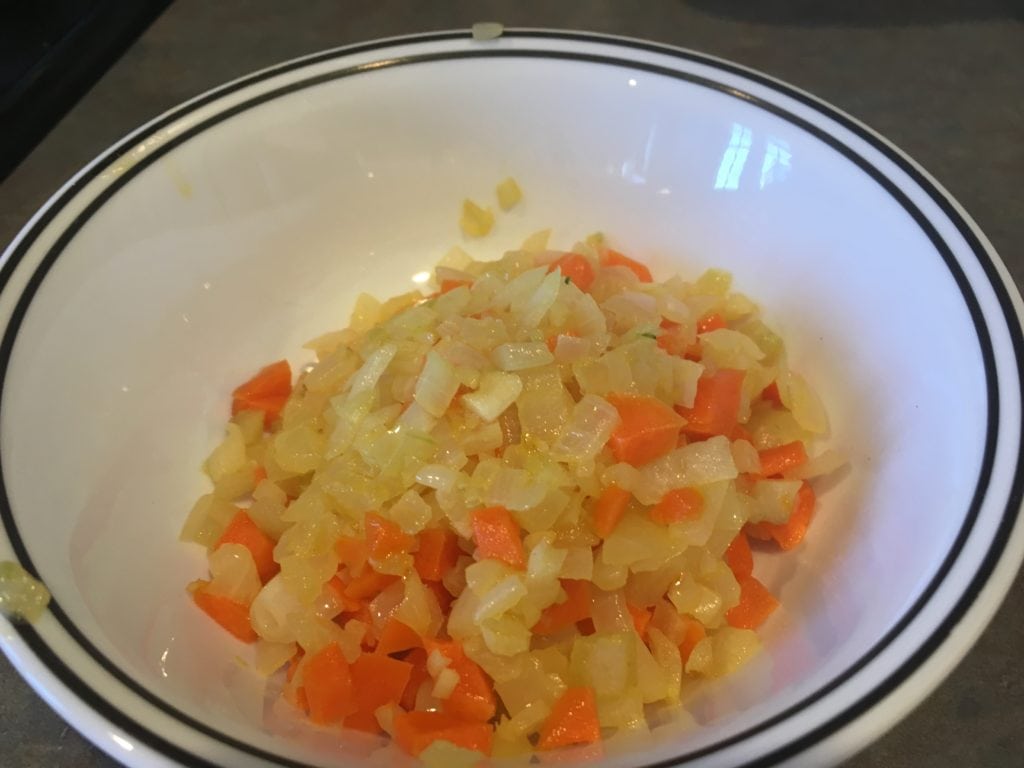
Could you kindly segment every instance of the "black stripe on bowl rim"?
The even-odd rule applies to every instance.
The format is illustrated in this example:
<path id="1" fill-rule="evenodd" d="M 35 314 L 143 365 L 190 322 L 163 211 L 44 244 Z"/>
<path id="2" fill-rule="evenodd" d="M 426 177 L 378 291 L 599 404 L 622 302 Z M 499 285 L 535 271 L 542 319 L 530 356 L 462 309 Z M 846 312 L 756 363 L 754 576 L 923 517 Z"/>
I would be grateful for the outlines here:
<path id="1" fill-rule="evenodd" d="M 709 746 L 644 766 L 662 768 L 713 754 L 775 726 L 816 703 L 859 672 L 891 644 L 924 608 L 954 565 L 978 517 L 992 471 L 999 428 L 998 381 L 990 335 L 977 300 L 955 256 L 929 220 L 897 185 L 864 157 L 817 126 L 768 101 L 712 79 L 668 67 L 601 54 L 546 49 L 530 50 L 483 49 L 410 54 L 335 70 L 281 86 L 223 110 L 160 145 L 99 192 L 58 237 L 27 282 L 0 343 L 0 394 L 19 327 L 46 273 L 85 222 L 123 186 L 161 156 L 214 125 L 268 101 L 325 82 L 394 67 L 463 59 L 523 58 L 574 61 L 648 72 L 705 87 L 744 101 L 790 122 L 847 158 L 883 188 L 911 216 L 939 253 L 961 292 L 976 329 L 986 375 L 988 410 L 985 449 L 973 500 L 952 548 L 927 587 L 903 617 L 878 643 L 833 681 L 768 720 Z M 901 153 L 865 127 L 818 99 L 755 71 L 694 52 L 647 42 L 585 33 L 523 30 L 506 32 L 507 37 L 597 44 L 646 51 L 706 66 L 749 80 L 801 103 L 850 131 L 892 162 L 935 202 L 971 248 L 996 294 L 1008 328 L 1017 362 L 1024 359 L 1024 337 L 1011 299 L 989 253 L 951 201 Z M 1019 450 L 1024 433 L 1017 440 L 1018 456 L 1010 494 L 1000 525 L 971 582 L 940 625 L 903 664 L 868 693 L 818 727 L 762 757 L 744 764 L 744 768 L 759 768 L 790 759 L 852 722 L 898 687 L 936 651 L 977 598 L 1001 556 L 1018 517 L 1024 489 L 1024 459 Z M 0 269 L 0 292 L 6 286 L 19 263 L 56 215 L 115 160 L 140 141 L 194 111 L 242 89 L 301 68 L 367 51 L 386 51 L 395 47 L 467 38 L 466 32 L 444 32 L 391 39 L 328 51 L 272 67 L 206 93 L 169 112 L 112 147 L 56 197 L 21 237 Z M 54 652 L 30 625 L 15 625 L 20 638 L 67 688 L 102 716 L 154 750 L 186 765 L 212 766 L 201 756 L 168 742 L 90 688 Z M 305 764 L 261 750 L 196 721 L 135 682 L 100 652 L 54 600 L 49 609 L 66 632 L 105 671 L 153 707 L 198 732 L 249 755 L 294 768 Z M 16 524 L 3 481 L 0 462 L 0 516 L 19 561 L 32 573 L 36 572 Z"/>

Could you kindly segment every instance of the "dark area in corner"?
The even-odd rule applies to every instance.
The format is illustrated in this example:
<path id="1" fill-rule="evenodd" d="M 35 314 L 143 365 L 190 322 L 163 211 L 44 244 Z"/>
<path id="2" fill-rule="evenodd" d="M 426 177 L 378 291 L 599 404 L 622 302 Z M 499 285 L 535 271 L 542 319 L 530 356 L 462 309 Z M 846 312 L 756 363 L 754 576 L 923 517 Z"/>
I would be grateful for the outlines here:
<path id="1" fill-rule="evenodd" d="M 153 20 L 165 10 L 172 0 L 0 0 L 0 178 L 1 182 Z"/>

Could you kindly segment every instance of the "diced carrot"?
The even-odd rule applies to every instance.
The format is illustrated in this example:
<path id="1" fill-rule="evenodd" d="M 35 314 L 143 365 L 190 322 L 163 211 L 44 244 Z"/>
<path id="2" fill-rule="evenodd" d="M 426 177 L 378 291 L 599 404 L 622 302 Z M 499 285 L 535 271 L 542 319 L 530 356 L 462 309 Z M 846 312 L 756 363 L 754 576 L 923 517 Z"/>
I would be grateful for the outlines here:
<path id="1" fill-rule="evenodd" d="M 605 249 L 601 255 L 601 265 L 605 267 L 614 266 L 623 266 L 631 270 L 641 282 L 649 283 L 653 281 L 651 273 L 645 265 L 632 259 L 617 251 L 610 249 Z"/>
<path id="2" fill-rule="evenodd" d="M 503 507 L 489 507 L 475 510 L 471 516 L 473 536 L 477 546 L 480 558 L 491 558 L 499 560 L 515 568 L 523 568 L 525 564 L 525 554 L 518 523 L 514 520 L 508 510 Z"/>
<path id="3" fill-rule="evenodd" d="M 254 470 L 253 475 L 255 484 L 257 485 L 267 478 L 267 473 L 265 468 L 261 465 L 257 465 Z"/>
<path id="4" fill-rule="evenodd" d="M 389 617 L 381 629 L 375 652 L 385 655 L 422 647 L 422 640 L 416 632 L 401 621 Z"/>
<path id="5" fill-rule="evenodd" d="M 805 481 L 797 492 L 795 505 L 788 521 L 782 524 L 774 524 L 766 522 L 748 523 L 744 529 L 750 537 L 760 540 L 774 540 L 783 550 L 790 550 L 794 548 L 803 540 L 813 514 L 816 501 L 815 495 L 810 485 Z"/>
<path id="6" fill-rule="evenodd" d="M 366 571 L 360 576 L 350 580 L 344 589 L 345 596 L 353 600 L 361 601 L 371 599 L 397 580 L 398 576 L 378 573 L 371 569 Z"/>
<path id="7" fill-rule="evenodd" d="M 697 323 L 697 332 L 698 334 L 720 329 L 726 328 L 727 325 L 723 317 L 718 313 L 712 312 L 699 319 Z"/>
<path id="8" fill-rule="evenodd" d="M 212 594 L 207 590 L 209 582 L 200 582 L 199 586 L 193 591 L 192 596 L 195 604 L 211 618 L 236 638 L 247 643 L 255 642 L 258 638 L 250 623 L 249 608 L 244 604 L 220 595 Z"/>
<path id="9" fill-rule="evenodd" d="M 343 723 L 345 728 L 359 731 L 375 735 L 381 733 L 382 729 L 373 712 L 358 711 L 345 717 Z"/>
<path id="10" fill-rule="evenodd" d="M 303 666 L 302 684 L 309 704 L 309 717 L 315 723 L 325 725 L 340 723 L 345 717 L 354 713 L 357 709 L 350 666 L 337 643 L 332 643 L 309 658 Z"/>
<path id="11" fill-rule="evenodd" d="M 705 372 L 698 381 L 696 397 L 692 408 L 675 407 L 677 411 L 688 421 L 682 430 L 688 435 L 702 438 L 721 434 L 729 435 L 737 424 L 744 371 L 730 369 L 721 369 L 713 373 Z"/>
<path id="12" fill-rule="evenodd" d="M 658 334 L 656 342 L 657 346 L 668 354 L 674 356 L 681 356 L 685 353 L 687 346 L 680 333 L 673 327 L 664 330 Z M 666 321 L 662 322 L 663 328 Z"/>
<path id="13" fill-rule="evenodd" d="M 487 721 L 494 716 L 496 709 L 496 700 L 492 684 L 480 667 L 466 656 L 452 662 L 451 667 L 460 677 L 459 682 L 443 705 L 444 711 L 468 720 Z"/>
<path id="14" fill-rule="evenodd" d="M 422 647 L 413 649 L 402 659 L 412 665 L 410 678 L 400 700 L 401 706 L 407 710 L 414 710 L 417 694 L 423 683 L 429 680 L 430 676 L 426 666 L 427 654 Z"/>
<path id="15" fill-rule="evenodd" d="M 471 285 L 471 281 L 452 279 L 446 279 L 441 281 L 441 284 L 439 294 L 444 294 L 457 288 L 466 285 L 466 286 Z"/>
<path id="16" fill-rule="evenodd" d="M 658 347 L 662 349 L 667 353 L 671 355 L 679 355 L 682 351 L 682 340 L 680 339 L 678 329 L 681 327 L 679 323 L 662 318 L 659 325 L 662 332 L 658 334 L 656 342 Z"/>
<path id="17" fill-rule="evenodd" d="M 753 558 L 751 548 L 745 532 L 741 530 L 735 537 L 723 555 L 724 560 L 738 581 L 751 576 L 753 567 Z"/>
<path id="18" fill-rule="evenodd" d="M 364 520 L 369 557 L 374 560 L 381 561 L 392 555 L 406 553 L 412 550 L 415 541 L 413 537 L 403 532 L 397 524 L 375 513 L 366 513 Z"/>
<path id="19" fill-rule="evenodd" d="M 594 268 L 585 256 L 575 253 L 567 253 L 551 264 L 549 272 L 560 269 L 563 276 L 569 279 L 582 291 L 588 291 L 595 278 Z"/>
<path id="20" fill-rule="evenodd" d="M 704 504 L 703 494 L 695 488 L 687 487 L 670 490 L 650 511 L 649 515 L 651 520 L 657 523 L 666 525 L 672 523 L 696 519 L 701 515 Z"/>
<path id="21" fill-rule="evenodd" d="M 449 696 L 442 704 L 442 710 L 464 720 L 486 722 L 494 716 L 496 709 L 496 698 L 491 681 L 480 667 L 466 655 L 461 646 L 456 641 L 446 641 L 424 638 L 424 644 L 428 654 L 436 650 L 450 660 L 449 668 L 459 675 L 459 681 Z"/>
<path id="22" fill-rule="evenodd" d="M 421 579 L 428 581 L 440 581 L 455 565 L 461 552 L 458 546 L 458 541 L 456 535 L 446 528 L 425 529 L 418 534 L 419 547 L 414 556 L 414 566 Z"/>
<path id="23" fill-rule="evenodd" d="M 349 573 L 353 578 L 361 575 L 366 565 L 369 554 L 367 543 L 364 537 L 341 536 L 335 544 L 335 550 L 339 557 L 339 564 L 348 568 Z"/>
<path id="24" fill-rule="evenodd" d="M 645 637 L 647 627 L 652 617 L 653 613 L 652 609 L 636 606 L 627 602 L 627 609 L 631 616 L 634 627 L 637 633 L 641 638 Z"/>
<path id="25" fill-rule="evenodd" d="M 561 579 L 560 582 L 568 597 L 564 602 L 551 605 L 544 609 L 541 617 L 532 629 L 533 633 L 543 635 L 553 634 L 578 622 L 589 618 L 591 614 L 591 581 L 581 580 Z"/>
<path id="26" fill-rule="evenodd" d="M 418 756 L 432 743 L 439 740 L 444 740 L 463 748 L 480 752 L 490 756 L 493 740 L 493 727 L 487 723 L 464 720 L 445 712 L 435 711 L 396 712 L 394 719 L 394 737 L 399 747 L 414 756 Z"/>
<path id="27" fill-rule="evenodd" d="M 631 493 L 614 485 L 605 488 L 595 503 L 593 509 L 593 523 L 595 532 L 602 538 L 607 538 L 614 530 L 623 516 L 631 497 Z"/>
<path id="28" fill-rule="evenodd" d="M 351 675 L 354 699 L 357 711 L 372 715 L 377 708 L 386 704 L 399 702 L 410 679 L 413 667 L 411 663 L 392 658 L 382 654 L 368 654 L 364 653 L 351 664 Z"/>
<path id="29" fill-rule="evenodd" d="M 786 471 L 797 468 L 806 462 L 808 458 L 803 441 L 794 441 L 783 445 L 764 449 L 758 451 L 761 464 L 761 475 L 768 477 L 779 475 Z"/>
<path id="30" fill-rule="evenodd" d="M 357 611 L 361 608 L 361 603 L 345 594 L 346 584 L 336 575 L 325 583 L 324 589 L 329 592 L 336 602 L 342 606 L 342 613 L 348 613 Z"/>
<path id="31" fill-rule="evenodd" d="M 615 407 L 620 418 L 620 422 L 613 431 L 608 443 L 617 461 L 638 465 L 644 464 L 667 453 L 676 447 L 677 438 L 684 423 L 671 407 L 655 397 L 612 393 L 605 396 L 606 400 Z"/>
<path id="32" fill-rule="evenodd" d="M 684 625 L 683 638 L 679 646 L 682 663 L 684 667 L 695 646 L 706 637 L 706 630 L 703 624 L 697 620 L 687 616 L 683 616 Z"/>
<path id="33" fill-rule="evenodd" d="M 550 749 L 579 744 L 591 744 L 600 740 L 601 735 L 594 692 L 592 688 L 584 686 L 568 688 L 556 702 L 540 730 L 538 745 L 540 749 Z"/>
<path id="34" fill-rule="evenodd" d="M 760 396 L 762 399 L 771 403 L 777 407 L 781 407 L 783 404 L 777 382 L 774 381 L 761 392 Z"/>
<path id="35" fill-rule="evenodd" d="M 261 581 L 264 584 L 280 571 L 280 566 L 274 559 L 273 551 L 276 543 L 257 526 L 244 510 L 240 510 L 232 519 L 227 528 L 218 541 L 216 547 L 229 543 L 239 544 L 246 547 L 252 555 Z"/>
<path id="36" fill-rule="evenodd" d="M 236 415 L 245 410 L 259 410 L 264 412 L 265 426 L 269 427 L 272 422 L 276 420 L 290 395 L 292 387 L 291 382 L 292 376 L 290 366 L 285 359 L 264 367 L 250 379 L 237 387 L 233 392 L 232 415 Z"/>
<path id="37" fill-rule="evenodd" d="M 695 362 L 701 362 L 702 358 L 702 346 L 699 340 L 687 346 L 683 352 L 683 357 L 688 360 Z M 677 406 L 677 412 L 679 409 Z"/>
<path id="38" fill-rule="evenodd" d="M 761 582 L 751 575 L 740 581 L 740 602 L 726 612 L 726 621 L 731 626 L 744 629 L 757 629 L 774 612 L 779 605 L 778 601 L 764 586 Z"/>

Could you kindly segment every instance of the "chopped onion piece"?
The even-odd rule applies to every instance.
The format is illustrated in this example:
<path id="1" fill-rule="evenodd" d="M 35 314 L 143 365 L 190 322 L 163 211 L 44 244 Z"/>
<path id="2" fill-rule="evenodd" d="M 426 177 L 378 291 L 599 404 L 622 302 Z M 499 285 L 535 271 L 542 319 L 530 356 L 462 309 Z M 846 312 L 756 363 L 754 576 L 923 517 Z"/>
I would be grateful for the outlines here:
<path id="1" fill-rule="evenodd" d="M 514 607 L 525 597 L 527 592 L 526 587 L 521 577 L 517 575 L 510 575 L 495 585 L 480 598 L 480 603 L 476 610 L 474 617 L 478 623 L 502 615 Z"/>
<path id="2" fill-rule="evenodd" d="M 729 368 L 745 370 L 765 357 L 764 353 L 753 340 L 741 332 L 726 328 L 720 328 L 699 335 L 703 359 L 709 361 L 719 368 Z"/>
<path id="3" fill-rule="evenodd" d="M 787 522 L 795 506 L 797 493 L 802 483 L 798 480 L 765 479 L 757 482 L 754 486 L 752 494 L 756 502 L 751 515 L 750 522 L 757 522 L 763 521 L 776 524 L 783 524 Z"/>
<path id="4" fill-rule="evenodd" d="M 211 580 L 208 591 L 246 605 L 250 605 L 262 588 L 255 562 L 249 550 L 241 544 L 225 543 L 217 547 L 209 556 L 209 564 L 211 575 Z"/>
<path id="5" fill-rule="evenodd" d="M 297 598 L 290 592 L 280 574 L 268 581 L 250 605 L 250 617 L 254 630 L 266 641 L 284 643 L 293 642 L 296 638 L 293 617 L 301 613 L 302 607 Z"/>
<path id="6" fill-rule="evenodd" d="M 738 472 L 732 456 L 731 445 L 727 438 L 719 435 L 672 451 L 664 456 L 643 466 L 640 471 L 641 481 L 633 492 L 641 503 L 651 505 L 658 503 L 670 490 L 683 487 L 704 485 L 721 480 L 735 479 Z"/>
<path id="7" fill-rule="evenodd" d="M 533 253 L 546 251 L 551 232 L 551 229 L 544 229 L 533 233 L 525 239 L 520 247 L 522 251 Z"/>
<path id="8" fill-rule="evenodd" d="M 760 472 L 761 464 L 759 455 L 757 450 L 748 440 L 740 439 L 732 442 L 731 447 L 732 456 L 738 472 L 743 473 L 752 473 L 756 474 Z"/>
<path id="9" fill-rule="evenodd" d="M 382 345 L 366 358 L 359 370 L 349 379 L 348 390 L 348 398 L 352 400 L 364 392 L 370 392 L 375 386 L 397 353 L 398 349 L 397 345 L 393 343 L 387 343 Z"/>
<path id="10" fill-rule="evenodd" d="M 415 401 L 425 411 L 432 416 L 439 417 L 445 413 L 460 384 L 454 368 L 451 364 L 436 352 L 432 351 L 426 356 L 426 362 L 416 384 L 414 396 Z"/>
<path id="11" fill-rule="evenodd" d="M 803 464 L 783 474 L 786 478 L 799 479 L 807 479 L 827 475 L 838 470 L 847 465 L 848 461 L 844 455 L 832 449 L 827 449 L 821 453 L 810 458 Z"/>
<path id="12" fill-rule="evenodd" d="M 553 362 L 554 358 L 551 352 L 545 344 L 540 342 L 518 342 L 499 345 L 492 351 L 492 358 L 496 366 L 503 371 L 516 371 L 539 367 Z"/>
<path id="13" fill-rule="evenodd" d="M 604 447 L 620 420 L 618 412 L 609 402 L 598 396 L 587 394 L 574 407 L 568 423 L 552 448 L 552 454 L 556 459 L 576 462 L 582 462 L 591 458 Z"/>
<path id="14" fill-rule="evenodd" d="M 440 700 L 448 699 L 460 681 L 460 675 L 451 668 L 444 668 L 437 676 L 431 692 L 432 696 Z"/>
<path id="15" fill-rule="evenodd" d="M 460 472 L 448 466 L 437 464 L 428 464 L 419 468 L 416 474 L 416 481 L 425 486 L 438 490 L 450 490 L 458 480 Z"/>
<path id="16" fill-rule="evenodd" d="M 800 426 L 813 434 L 820 435 L 828 432 L 828 419 L 824 407 L 816 393 L 802 376 L 792 371 L 788 371 L 785 385 L 779 387 L 781 397 L 784 405 L 791 409 L 794 418 Z"/>
<path id="17" fill-rule="evenodd" d="M 483 375 L 480 380 L 480 385 L 476 391 L 462 396 L 461 401 L 482 419 L 488 422 L 495 421 L 519 396 L 523 388 L 522 381 L 518 375 L 494 371 Z"/>
<path id="18" fill-rule="evenodd" d="M 539 326 L 551 307 L 557 299 L 562 282 L 560 274 L 556 271 L 549 274 L 543 279 L 538 287 L 520 307 L 514 303 L 512 309 L 518 316 L 522 327 L 531 328 Z"/>

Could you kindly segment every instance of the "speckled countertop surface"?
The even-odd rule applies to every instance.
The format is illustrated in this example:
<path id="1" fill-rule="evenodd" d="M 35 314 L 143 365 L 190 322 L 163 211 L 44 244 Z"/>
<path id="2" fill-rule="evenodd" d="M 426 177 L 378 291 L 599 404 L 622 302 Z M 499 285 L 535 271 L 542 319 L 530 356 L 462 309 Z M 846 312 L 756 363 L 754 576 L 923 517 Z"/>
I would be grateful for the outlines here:
<path id="1" fill-rule="evenodd" d="M 869 124 L 914 157 L 959 199 L 992 241 L 1020 286 L 1024 277 L 1024 12 L 1019 0 L 935 1 L 726 0 L 556 0 L 302 0 L 293 4 L 270 0 L 177 0 L 0 187 L 0 246 L 10 241 L 39 205 L 70 175 L 122 135 L 166 109 L 213 86 L 261 67 L 328 47 L 397 34 L 466 26 L 490 18 L 510 25 L 584 29 L 647 38 L 697 49 L 755 67 L 818 95 Z M 999 767 L 1024 765 L 1020 744 L 1024 718 L 1024 582 L 1020 576 L 1001 610 L 964 662 L 915 712 L 847 764 L 849 768 Z M 116 763 L 83 740 L 38 698 L 0 655 L 0 765 L 12 768 L 112 767 Z"/>

